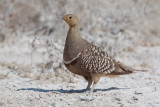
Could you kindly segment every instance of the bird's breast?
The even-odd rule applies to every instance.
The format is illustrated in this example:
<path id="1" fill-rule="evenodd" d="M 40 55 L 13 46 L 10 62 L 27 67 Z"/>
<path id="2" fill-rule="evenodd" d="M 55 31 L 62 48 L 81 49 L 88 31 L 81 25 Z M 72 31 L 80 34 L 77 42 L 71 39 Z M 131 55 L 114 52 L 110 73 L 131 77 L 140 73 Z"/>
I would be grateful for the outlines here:
<path id="1" fill-rule="evenodd" d="M 85 71 L 85 70 L 81 68 L 80 64 L 78 63 L 78 59 L 74 61 L 70 64 L 65 64 L 66 68 L 73 73 L 76 74 L 83 76 L 90 77 L 90 73 Z"/>

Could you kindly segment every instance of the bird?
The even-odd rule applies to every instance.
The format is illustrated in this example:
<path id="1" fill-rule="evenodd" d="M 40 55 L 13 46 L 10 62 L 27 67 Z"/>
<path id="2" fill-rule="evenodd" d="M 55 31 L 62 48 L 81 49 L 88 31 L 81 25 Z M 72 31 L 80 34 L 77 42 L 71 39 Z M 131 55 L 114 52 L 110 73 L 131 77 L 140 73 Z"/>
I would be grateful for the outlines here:
<path id="1" fill-rule="evenodd" d="M 111 77 L 115 77 L 120 75 L 129 74 L 133 73 L 135 71 L 139 71 L 130 67 L 115 59 L 102 49 L 99 47 L 95 45 L 88 42 L 87 40 L 83 39 L 81 35 L 80 34 L 80 30 L 78 18 L 76 15 L 72 14 L 68 14 L 62 17 L 62 19 L 68 24 L 69 28 L 66 39 L 63 54 L 63 62 L 66 68 L 71 72 L 75 74 L 77 74 L 84 77 L 84 79 L 88 81 L 88 84 L 85 90 L 90 92 L 92 93 L 93 92 L 96 85 L 99 81 L 101 76 L 102 77 L 107 76 Z"/>

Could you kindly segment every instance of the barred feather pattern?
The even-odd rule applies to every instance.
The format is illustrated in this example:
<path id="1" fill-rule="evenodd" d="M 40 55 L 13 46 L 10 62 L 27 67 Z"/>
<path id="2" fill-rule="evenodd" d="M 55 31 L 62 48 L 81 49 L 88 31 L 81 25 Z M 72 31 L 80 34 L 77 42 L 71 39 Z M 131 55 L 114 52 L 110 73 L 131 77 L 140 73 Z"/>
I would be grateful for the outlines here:
<path id="1" fill-rule="evenodd" d="M 82 52 L 80 56 L 80 64 L 83 69 L 90 72 L 94 73 L 98 73 L 109 74 L 115 70 L 115 62 L 114 64 L 115 60 L 113 58 L 106 53 L 100 48 L 94 45 L 90 44 L 82 51 Z"/>

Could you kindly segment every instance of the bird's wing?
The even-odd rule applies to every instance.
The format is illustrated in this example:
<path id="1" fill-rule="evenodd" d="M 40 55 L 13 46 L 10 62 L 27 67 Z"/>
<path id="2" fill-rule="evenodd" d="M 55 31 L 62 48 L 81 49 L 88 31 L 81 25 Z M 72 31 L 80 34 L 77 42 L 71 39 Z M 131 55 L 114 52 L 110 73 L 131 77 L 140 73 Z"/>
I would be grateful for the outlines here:
<path id="1" fill-rule="evenodd" d="M 80 56 L 80 64 L 83 69 L 90 72 L 96 73 L 100 73 L 109 74 L 115 70 L 115 63 L 113 58 L 106 53 L 100 48 L 94 45 L 91 44 L 87 46 L 82 52 Z"/>

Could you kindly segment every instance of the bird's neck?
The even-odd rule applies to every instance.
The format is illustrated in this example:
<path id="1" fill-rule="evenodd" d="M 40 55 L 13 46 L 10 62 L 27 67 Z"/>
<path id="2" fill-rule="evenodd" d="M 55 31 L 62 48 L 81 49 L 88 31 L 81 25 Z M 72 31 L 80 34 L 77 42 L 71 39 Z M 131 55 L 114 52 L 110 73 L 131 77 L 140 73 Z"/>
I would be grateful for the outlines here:
<path id="1" fill-rule="evenodd" d="M 69 30 L 67 35 L 66 42 L 68 41 L 72 43 L 76 44 L 82 41 L 83 40 L 81 36 L 80 35 L 80 30 L 78 24 L 77 26 L 71 27 L 69 27 Z"/>
<path id="2" fill-rule="evenodd" d="M 67 60 L 65 61 L 73 59 L 75 57 L 82 51 L 84 42 L 83 38 L 80 36 L 80 31 L 79 26 L 73 26 L 75 27 L 70 27 L 68 32 L 65 45 L 64 52 L 64 60 Z"/>
<path id="3" fill-rule="evenodd" d="M 80 35 L 80 30 L 78 24 L 77 26 L 71 27 L 69 27 L 69 29 L 66 40 L 66 44 L 65 45 L 73 48 L 80 45 L 83 40 L 83 39 Z"/>

